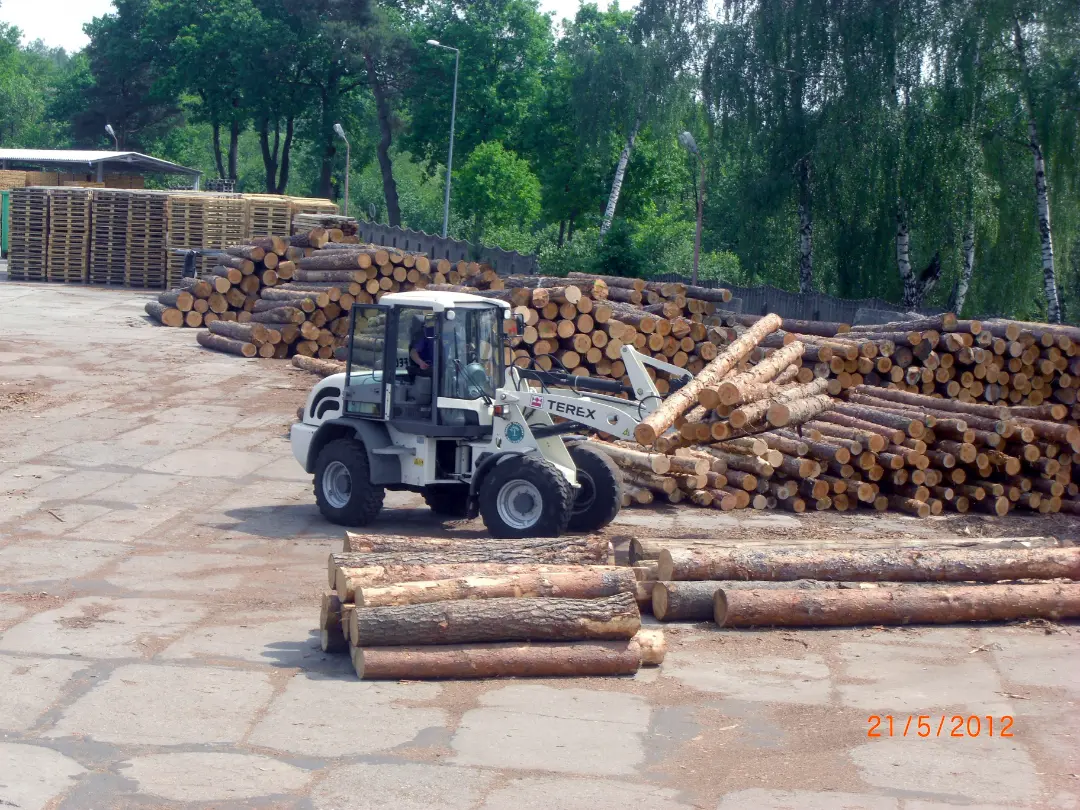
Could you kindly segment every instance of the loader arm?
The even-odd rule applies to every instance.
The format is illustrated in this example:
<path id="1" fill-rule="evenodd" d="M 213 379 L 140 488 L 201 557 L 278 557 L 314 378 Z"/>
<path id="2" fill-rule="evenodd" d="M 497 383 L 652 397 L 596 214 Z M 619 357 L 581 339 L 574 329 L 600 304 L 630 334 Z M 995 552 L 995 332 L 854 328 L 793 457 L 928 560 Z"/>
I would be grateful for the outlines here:
<path id="1" fill-rule="evenodd" d="M 634 428 L 661 405 L 662 398 L 646 369 L 648 364 L 680 379 L 693 378 L 688 370 L 642 355 L 631 346 L 624 346 L 621 350 L 634 399 L 626 399 L 573 388 L 557 388 L 538 391 L 528 388 L 524 380 L 517 379 L 517 390 L 502 389 L 498 393 L 498 403 L 518 407 L 530 425 L 550 424 L 550 418 L 536 419 L 536 413 L 560 417 L 587 428 L 629 440 L 633 439 Z"/>

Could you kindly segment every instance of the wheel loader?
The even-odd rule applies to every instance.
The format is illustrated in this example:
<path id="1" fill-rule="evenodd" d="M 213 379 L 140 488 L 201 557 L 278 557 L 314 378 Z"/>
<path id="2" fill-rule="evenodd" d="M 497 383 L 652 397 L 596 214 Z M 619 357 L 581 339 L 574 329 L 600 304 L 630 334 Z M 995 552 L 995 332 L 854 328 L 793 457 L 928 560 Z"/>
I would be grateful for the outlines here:
<path id="1" fill-rule="evenodd" d="M 642 355 L 628 345 L 620 349 L 629 383 L 570 375 L 553 356 L 553 370 L 509 364 L 511 338 L 525 327 L 506 302 L 466 293 L 422 290 L 384 295 L 378 305 L 353 305 L 345 351 L 346 371 L 320 380 L 308 396 L 301 419 L 290 428 L 294 458 L 314 477 L 315 498 L 322 515 L 335 524 L 356 527 L 372 522 L 382 508 L 386 490 L 420 492 L 434 513 L 453 518 L 481 517 L 492 536 L 503 538 L 537 537 L 598 530 L 615 519 L 621 506 L 621 475 L 610 459 L 583 440 L 581 434 L 596 431 L 629 441 L 637 424 L 659 406 L 661 399 L 646 366 L 666 371 L 676 387 L 691 377 L 686 370 Z"/>

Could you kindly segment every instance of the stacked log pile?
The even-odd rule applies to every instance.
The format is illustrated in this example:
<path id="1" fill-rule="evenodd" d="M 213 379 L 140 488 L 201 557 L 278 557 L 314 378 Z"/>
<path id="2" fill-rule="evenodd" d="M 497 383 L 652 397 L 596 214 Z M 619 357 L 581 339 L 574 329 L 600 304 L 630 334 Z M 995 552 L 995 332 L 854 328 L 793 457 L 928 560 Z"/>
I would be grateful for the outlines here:
<path id="1" fill-rule="evenodd" d="M 639 601 L 648 598 L 640 593 L 632 569 L 615 567 L 610 542 L 598 537 L 509 541 L 440 539 L 346 534 L 343 552 L 329 557 L 328 574 L 331 589 L 324 596 L 320 621 L 324 651 L 349 653 L 358 677 L 365 680 L 400 679 L 632 675 L 643 664 L 661 664 L 665 650 L 662 631 L 641 629 Z"/>
<path id="2" fill-rule="evenodd" d="M 764 346 L 774 348 L 796 341 L 805 343 L 804 364 L 818 378 L 827 379 L 831 395 L 862 385 L 890 388 L 970 403 L 1034 406 L 1053 401 L 1068 406 L 1071 419 L 1080 419 L 1077 397 L 1080 386 L 1080 327 L 1001 320 L 961 320 L 951 313 L 933 317 L 878 325 L 849 326 L 845 324 L 784 320 L 781 331 L 769 337 Z M 751 326 L 762 317 L 720 311 L 717 315 L 725 325 Z"/>
<path id="3" fill-rule="evenodd" d="M 1062 545 L 1053 538 L 952 539 L 843 543 L 817 543 L 780 547 L 765 541 L 734 546 L 719 540 L 674 540 L 656 538 L 633 541 L 630 562 L 657 579 L 651 586 L 653 615 L 660 621 L 714 621 L 722 627 L 797 626 L 836 626 L 1076 618 L 1080 613 L 1080 548 Z"/>
<path id="4" fill-rule="evenodd" d="M 1080 385 L 1080 329 L 1021 323 L 962 321 L 950 315 L 879 326 L 861 326 L 732 314 L 722 310 L 731 293 L 683 285 L 574 273 L 566 279 L 496 275 L 491 268 L 470 262 L 452 262 L 356 242 L 354 222 L 327 213 L 297 214 L 294 223 L 312 230 L 289 238 L 274 237 L 225 251 L 211 274 L 167 293 L 146 307 L 153 318 L 170 325 L 208 326 L 198 341 L 206 347 L 251 357 L 291 357 L 299 368 L 325 375 L 344 370 L 333 358 L 345 339 L 351 306 L 376 302 L 386 293 L 416 289 L 475 292 L 507 302 L 526 322 L 510 357 L 518 365 L 628 381 L 621 356 L 626 345 L 695 375 L 640 426 L 636 446 L 601 445 L 625 471 L 624 504 L 645 504 L 657 499 L 719 509 L 780 507 L 794 512 L 862 507 L 927 516 L 949 511 L 1002 515 L 1012 510 L 1080 512 L 1071 468 L 1080 451 L 1075 392 Z M 671 390 L 667 373 L 649 369 L 662 395 Z"/>
<path id="5" fill-rule="evenodd" d="M 1068 499 L 1078 494 L 1072 479 L 1073 454 L 1080 452 L 1080 428 L 1059 422 L 1069 411 L 1062 403 L 1009 407 L 987 405 L 861 385 L 845 390 L 841 399 L 829 396 L 828 380 L 815 377 L 799 364 L 808 348 L 802 340 L 790 341 L 761 353 L 760 348 L 783 324 L 776 315 L 758 319 L 687 384 L 665 400 L 634 432 L 640 446 L 598 440 L 596 446 L 623 468 L 627 490 L 623 503 L 649 503 L 654 497 L 721 509 L 782 507 L 794 512 L 830 509 L 844 511 L 862 505 L 879 510 L 892 509 L 924 517 L 948 510 L 1003 515 L 1015 508 L 1045 513 L 1076 509 Z M 756 353 L 760 360 L 752 367 L 746 363 Z"/>

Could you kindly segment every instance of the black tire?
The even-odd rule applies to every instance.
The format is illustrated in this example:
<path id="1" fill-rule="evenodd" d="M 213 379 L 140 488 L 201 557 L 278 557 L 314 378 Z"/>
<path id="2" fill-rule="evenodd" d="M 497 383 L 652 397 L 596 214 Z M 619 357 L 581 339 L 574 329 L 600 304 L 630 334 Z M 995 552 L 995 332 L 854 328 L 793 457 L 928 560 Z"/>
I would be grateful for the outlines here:
<path id="1" fill-rule="evenodd" d="M 580 443 L 569 446 L 568 450 L 577 468 L 579 489 L 573 506 L 568 529 L 573 532 L 592 532 L 607 526 L 616 518 L 621 508 L 622 477 L 618 468 L 608 456 L 586 444 Z"/>
<path id="2" fill-rule="evenodd" d="M 484 480 L 479 490 L 479 509 L 485 525 L 493 536 L 499 538 L 557 537 L 567 530 L 574 498 L 574 489 L 555 466 L 538 456 L 519 455 L 497 464 Z M 532 493 L 522 493 L 505 505 L 506 515 L 500 508 L 500 496 L 509 488 L 523 483 L 531 485 Z M 512 511 L 520 515 L 522 520 L 514 521 L 507 519 Z M 522 505 L 522 498 L 533 500 Z M 512 489 L 503 496 L 509 498 Z"/>
<path id="3" fill-rule="evenodd" d="M 466 518 L 468 507 L 469 488 L 465 486 L 445 485 L 426 487 L 423 494 L 426 503 L 435 514 L 451 518 Z"/>
<path id="4" fill-rule="evenodd" d="M 385 494 L 384 488 L 372 485 L 370 481 L 370 472 L 365 445 L 356 439 L 337 439 L 330 442 L 319 451 L 314 470 L 314 488 L 316 501 L 322 515 L 335 524 L 347 526 L 363 526 L 371 523 L 381 510 Z M 327 470 L 334 465 L 342 465 L 334 468 L 340 473 L 342 466 L 348 472 L 348 492 L 344 492 L 344 486 L 335 487 L 328 479 Z M 327 491 L 328 486 L 337 490 Z"/>

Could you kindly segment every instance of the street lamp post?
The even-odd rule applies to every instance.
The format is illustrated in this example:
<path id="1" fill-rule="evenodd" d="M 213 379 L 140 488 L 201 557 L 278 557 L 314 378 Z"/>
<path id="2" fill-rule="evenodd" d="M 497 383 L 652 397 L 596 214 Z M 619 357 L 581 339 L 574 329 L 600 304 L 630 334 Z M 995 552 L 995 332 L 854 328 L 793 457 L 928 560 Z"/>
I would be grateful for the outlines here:
<path id="1" fill-rule="evenodd" d="M 105 126 L 106 133 L 112 137 L 114 141 L 114 147 L 115 151 L 119 151 L 118 143 L 118 139 L 115 131 L 111 124 L 107 123 Z"/>
<path id="2" fill-rule="evenodd" d="M 428 45 L 455 52 L 455 62 L 449 144 L 444 199 L 444 218 L 442 236 L 447 238 L 449 213 L 454 136 L 458 75 L 460 50 L 449 46 L 443 45 L 437 40 L 432 39 L 427 41 Z"/>
<path id="3" fill-rule="evenodd" d="M 685 130 L 678 137 L 679 143 L 697 159 L 700 176 L 697 198 L 697 213 L 692 276 L 692 284 L 696 286 L 698 282 L 700 247 L 702 228 L 704 187 L 705 181 L 705 167 L 698 147 L 691 133 Z"/>
<path id="4" fill-rule="evenodd" d="M 346 160 L 344 190 L 344 214 L 347 218 L 349 211 L 349 180 L 351 164 L 350 155 L 351 148 L 343 128 L 340 123 L 335 123 L 333 127 L 334 133 L 346 143 Z"/>

